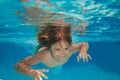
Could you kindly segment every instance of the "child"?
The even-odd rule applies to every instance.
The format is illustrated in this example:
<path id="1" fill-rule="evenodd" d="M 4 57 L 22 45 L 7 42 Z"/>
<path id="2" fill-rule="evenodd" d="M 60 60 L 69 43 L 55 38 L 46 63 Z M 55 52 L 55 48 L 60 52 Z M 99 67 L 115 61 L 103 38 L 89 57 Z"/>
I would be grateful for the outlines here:
<path id="1" fill-rule="evenodd" d="M 84 42 L 83 42 L 76 44 L 71 44 L 71 29 L 70 25 L 63 25 L 59 24 L 59 25 L 56 23 L 46 23 L 45 26 L 41 27 L 40 26 L 41 30 L 38 34 L 38 41 L 41 46 L 42 46 L 35 55 L 31 56 L 28 57 L 22 60 L 15 65 L 15 69 L 19 72 L 23 74 L 27 75 L 31 77 L 35 80 L 42 80 L 41 76 L 47 79 L 48 77 L 42 72 L 48 72 L 48 70 L 47 69 L 37 70 L 31 69 L 29 66 L 33 65 L 40 62 L 47 66 L 52 68 L 53 67 L 65 64 L 75 51 L 80 50 L 80 52 L 78 56 L 77 55 L 77 59 L 78 63 L 81 58 L 82 58 L 84 62 L 88 62 L 88 58 L 91 59 L 90 55 L 88 54 L 87 53 L 88 47 L 88 43 Z"/>

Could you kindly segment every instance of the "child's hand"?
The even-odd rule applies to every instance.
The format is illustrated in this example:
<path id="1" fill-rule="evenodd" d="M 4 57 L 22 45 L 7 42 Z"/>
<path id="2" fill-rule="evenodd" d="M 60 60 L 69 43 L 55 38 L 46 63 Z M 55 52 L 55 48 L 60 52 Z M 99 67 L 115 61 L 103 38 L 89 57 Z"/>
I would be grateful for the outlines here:
<path id="1" fill-rule="evenodd" d="M 46 69 L 41 69 L 43 70 L 34 70 L 32 77 L 35 79 L 33 80 L 42 80 L 41 76 L 42 77 L 46 79 L 49 78 L 42 72 L 48 72 L 50 70 Z"/>
<path id="2" fill-rule="evenodd" d="M 79 53 L 78 57 L 77 55 L 77 60 L 79 63 L 80 59 L 83 59 L 83 62 L 88 62 L 88 58 L 91 60 L 92 59 L 90 55 L 85 52 L 81 52 L 83 53 Z"/>

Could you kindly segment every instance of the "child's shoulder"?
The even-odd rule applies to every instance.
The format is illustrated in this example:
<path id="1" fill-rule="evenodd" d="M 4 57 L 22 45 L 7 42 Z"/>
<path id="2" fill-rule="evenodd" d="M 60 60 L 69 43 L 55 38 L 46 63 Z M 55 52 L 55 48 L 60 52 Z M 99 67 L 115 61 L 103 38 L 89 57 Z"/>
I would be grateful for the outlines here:
<path id="1" fill-rule="evenodd" d="M 46 47 L 41 47 L 35 55 L 32 56 L 38 56 L 35 58 L 39 58 L 38 57 L 42 59 L 44 58 L 42 57 L 48 56 L 46 55 L 50 52 L 49 51 Z"/>
<path id="2" fill-rule="evenodd" d="M 47 47 L 41 47 L 38 51 L 38 52 L 43 51 L 47 51 L 48 50 Z"/>

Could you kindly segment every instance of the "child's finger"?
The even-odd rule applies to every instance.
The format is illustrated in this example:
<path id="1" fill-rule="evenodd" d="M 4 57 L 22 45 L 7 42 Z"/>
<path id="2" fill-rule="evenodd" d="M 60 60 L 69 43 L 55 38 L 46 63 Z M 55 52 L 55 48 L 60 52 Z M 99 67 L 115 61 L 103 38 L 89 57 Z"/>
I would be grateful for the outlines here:
<path id="1" fill-rule="evenodd" d="M 78 55 L 77 57 L 77 61 L 78 63 L 80 59 Z"/>
<path id="2" fill-rule="evenodd" d="M 41 76 L 40 78 L 39 76 L 39 80 L 42 80 Z"/>
<path id="3" fill-rule="evenodd" d="M 43 70 L 38 70 L 41 72 L 49 72 L 49 69 L 41 69 Z"/>
<path id="4" fill-rule="evenodd" d="M 86 61 L 87 63 L 88 61 L 88 56 L 85 57 Z"/>
<path id="5" fill-rule="evenodd" d="M 48 75 L 47 77 L 46 75 L 42 73 L 42 75 L 40 75 L 46 79 L 48 79 Z"/>
<path id="6" fill-rule="evenodd" d="M 81 58 L 81 54 L 80 53 L 77 57 L 77 61 L 79 62 Z"/>
<path id="7" fill-rule="evenodd" d="M 85 61 L 85 57 L 82 57 L 83 61 L 84 63 Z"/>
<path id="8" fill-rule="evenodd" d="M 48 77 L 44 74 L 42 72 L 38 72 L 38 76 L 41 76 L 47 79 Z"/>
<path id="9" fill-rule="evenodd" d="M 92 60 L 92 57 L 88 54 L 89 59 Z"/>
<path id="10" fill-rule="evenodd" d="M 40 76 L 39 78 L 35 78 L 34 80 L 42 80 L 42 78 Z"/>

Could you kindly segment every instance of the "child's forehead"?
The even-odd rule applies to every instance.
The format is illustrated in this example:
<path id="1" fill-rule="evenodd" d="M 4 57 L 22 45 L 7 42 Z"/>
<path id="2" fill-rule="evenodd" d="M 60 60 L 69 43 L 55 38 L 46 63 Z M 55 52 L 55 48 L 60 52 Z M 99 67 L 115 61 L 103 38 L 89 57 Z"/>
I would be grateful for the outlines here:
<path id="1" fill-rule="evenodd" d="M 65 47 L 63 46 L 67 47 L 65 46 L 69 47 L 70 46 L 68 42 L 63 40 L 61 41 L 59 41 L 54 44 L 55 47 L 58 47 L 56 46 L 61 47 Z"/>

